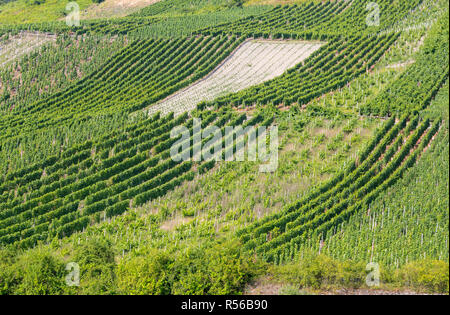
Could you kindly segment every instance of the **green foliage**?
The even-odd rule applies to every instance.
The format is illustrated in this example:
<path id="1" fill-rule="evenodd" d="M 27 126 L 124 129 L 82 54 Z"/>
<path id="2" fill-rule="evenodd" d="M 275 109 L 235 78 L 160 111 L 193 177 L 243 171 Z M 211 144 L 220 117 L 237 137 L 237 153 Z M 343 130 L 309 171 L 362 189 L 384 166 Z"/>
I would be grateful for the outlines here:
<path id="1" fill-rule="evenodd" d="M 230 104 L 237 106 L 268 105 L 268 104 L 289 106 L 294 105 L 301 106 L 309 103 L 327 92 L 343 88 L 352 80 L 368 71 L 392 45 L 399 36 L 394 33 L 389 35 L 353 37 L 337 39 L 315 51 L 306 61 L 288 70 L 282 75 L 273 79 L 235 93 L 229 94 L 207 103 L 208 106 L 221 106 Z"/>
<path id="2" fill-rule="evenodd" d="M 21 270 L 23 274 L 23 278 L 21 279 L 21 283 L 18 287 L 16 293 L 21 294 L 31 294 L 35 295 L 50 294 L 57 294 L 62 291 L 64 285 L 63 278 L 65 271 L 63 261 L 57 258 L 52 254 L 47 252 L 38 252 L 35 254 L 28 254 L 23 256 L 18 262 L 18 270 Z"/>
<path id="3" fill-rule="evenodd" d="M 403 173 L 415 163 L 417 156 L 421 153 L 438 130 L 439 121 L 435 122 L 431 129 L 425 133 L 430 124 L 428 120 L 423 121 L 408 138 L 406 142 L 384 168 L 380 167 L 382 162 L 379 158 L 391 142 L 401 135 L 401 131 L 406 127 L 406 116 L 393 126 L 392 119 L 386 123 L 388 133 L 380 132 L 378 137 L 379 141 L 364 161 L 360 155 L 359 166 L 353 163 L 345 170 L 306 197 L 286 207 L 282 212 L 266 218 L 263 222 L 257 222 L 239 233 L 242 241 L 246 242 L 245 247 L 250 250 L 255 250 L 267 260 L 278 263 L 287 262 L 302 251 L 300 247 L 313 235 L 315 241 L 322 236 L 325 231 L 336 228 L 362 207 L 369 206 L 374 199 L 385 189 L 393 185 Z M 274 234 L 274 229 L 281 229 L 281 234 Z M 416 148 L 411 155 L 410 152 L 414 145 Z M 413 119 L 410 124 L 415 124 Z"/>
<path id="4" fill-rule="evenodd" d="M 123 259 L 119 264 L 117 273 L 118 281 L 118 289 L 120 293 L 131 295 L 153 295 L 170 294 L 172 283 L 174 279 L 173 269 L 174 259 L 171 255 L 155 249 L 150 251 L 144 256 L 140 256 Z"/>
<path id="5" fill-rule="evenodd" d="M 42 4 L 46 2 L 45 0 L 26 0 L 25 3 L 31 5 L 38 5 Z"/>
<path id="6" fill-rule="evenodd" d="M 285 283 L 280 294 L 301 294 L 301 289 L 324 290 L 330 290 L 342 288 L 350 289 L 356 289 L 367 288 L 366 281 L 368 273 L 365 263 L 354 261 L 353 259 L 337 260 L 323 254 L 315 254 L 308 250 L 304 250 L 303 257 L 294 263 L 277 266 L 272 267 L 269 271 L 269 279 L 270 283 Z M 382 264 L 380 267 L 380 285 L 376 288 L 389 290 L 392 289 L 407 288 L 416 292 L 439 293 L 449 293 L 449 266 L 447 262 L 432 260 L 419 260 L 405 265 L 394 271 L 387 270 Z"/>
<path id="7" fill-rule="evenodd" d="M 0 205 L 0 242 L 7 244 L 15 243 L 21 247 L 30 247 L 35 245 L 38 240 L 49 240 L 55 237 L 64 237 L 84 229 L 91 223 L 124 213 L 131 205 L 140 206 L 165 194 L 186 181 L 191 181 L 197 172 L 202 172 L 211 167 L 210 162 L 199 161 L 197 171 L 193 170 L 194 162 L 174 159 L 170 156 L 171 145 L 177 140 L 169 137 L 172 128 L 183 125 L 192 131 L 193 119 L 184 114 L 175 118 L 172 114 L 162 118 L 157 114 L 149 118 L 140 120 L 127 126 L 124 131 L 118 131 L 87 141 L 45 161 L 6 175 L 5 180 L 1 186 L 2 198 Z M 212 112 L 208 110 L 202 112 L 204 128 L 216 122 L 222 127 L 222 134 L 227 126 L 233 126 L 246 118 L 246 114 L 236 115 L 228 111 Z M 193 150 L 193 139 L 189 139 L 189 153 Z M 212 135 L 202 140 L 204 145 L 212 139 Z M 13 188 L 22 185 L 19 193 Z"/>
<path id="8" fill-rule="evenodd" d="M 448 244 L 448 176 L 436 172 L 448 168 L 448 125 L 442 108 L 433 108 L 433 100 L 448 77 L 448 13 L 444 13 L 428 34 L 417 61 L 399 75 L 382 73 L 375 81 L 370 75 L 376 63 L 397 46 L 400 36 L 395 25 L 422 1 L 379 1 L 383 13 L 379 28 L 366 25 L 366 0 L 306 2 L 299 5 L 240 9 L 242 1 L 174 1 L 158 2 L 129 17 L 84 22 L 81 27 L 68 28 L 63 21 L 45 24 L 2 25 L 0 32 L 5 40 L 20 30 L 36 30 L 85 36 L 58 38 L 59 49 L 42 49 L 9 66 L 2 74 L 0 142 L 0 245 L 11 245 L 0 253 L 0 294 L 240 294 L 248 281 L 268 269 L 259 259 L 275 263 L 277 277 L 298 286 L 320 289 L 336 286 L 362 287 L 365 274 L 364 263 L 371 261 L 382 262 L 384 280 L 418 289 L 448 293 Z M 216 167 L 213 188 L 207 191 L 212 199 L 253 190 L 245 201 L 231 207 L 227 200 L 212 206 L 192 192 L 194 203 L 182 203 L 175 209 L 163 205 L 142 217 L 133 209 L 160 198 L 202 173 L 206 178 L 214 163 L 175 162 L 170 157 L 170 130 L 177 125 L 191 129 L 194 115 L 201 116 L 204 125 L 234 126 L 245 122 L 268 125 L 280 118 L 280 129 L 289 131 L 285 136 L 307 145 L 288 155 L 273 176 L 255 178 L 252 163 Z M 249 38 L 318 40 L 328 42 L 305 61 L 273 80 L 201 105 L 190 115 L 128 118 L 129 114 L 150 106 L 206 76 L 243 42 Z M 127 46 L 92 68 L 87 67 L 80 80 L 59 50 L 79 49 L 77 64 L 86 60 L 86 51 L 78 47 L 96 47 L 85 39 L 90 35 L 126 35 Z M 391 116 L 360 153 L 355 151 L 364 141 L 357 133 L 360 117 L 347 120 L 336 137 L 314 132 L 324 126 L 323 116 L 334 124 L 342 124 L 342 118 L 357 114 Z M 64 260 L 72 260 L 81 265 L 81 287 L 64 287 Z M 54 1 L 35 1 L 29 17 L 21 13 L 14 22 L 39 22 L 34 13 L 50 8 Z M 235 113 L 230 106 L 269 105 L 246 121 L 248 115 Z M 41 93 L 42 86 L 30 84 L 35 79 L 50 86 L 56 73 L 68 75 L 46 93 Z M 319 185 L 299 184 L 301 177 L 311 171 L 321 173 L 307 178 L 319 182 L 332 173 L 332 177 Z M 274 177 L 292 174 L 292 193 Z M 366 82 L 357 94 L 350 81 Z M 26 83 L 10 74 L 20 70 Z M 279 107 L 295 105 L 283 116 Z M 305 258 L 305 251 L 326 253 Z M 181 193 L 191 196 L 191 182 Z M 44 68 L 33 72 L 34 60 Z M 16 249 L 38 246 L 34 249 L 16 253 Z M 240 172 L 253 178 L 241 181 Z M 291 286 L 286 293 L 301 293 Z M 180 215 L 182 223 L 170 222 Z M 240 243 L 233 236 L 237 227 Z M 49 248 L 63 251 L 61 257 Z M 351 164 L 342 162 L 352 155 Z M 273 185 L 260 185 L 263 179 Z M 44 58 L 56 51 L 55 58 Z M 407 181 L 421 185 L 408 186 Z M 106 49 L 96 56 L 108 54 Z"/>
<path id="9" fill-rule="evenodd" d="M 118 270 L 118 286 L 122 294 L 202 294 L 238 294 L 246 283 L 261 271 L 259 264 L 255 264 L 248 256 L 242 254 L 237 243 L 218 243 L 210 246 L 197 248 L 189 248 L 181 255 L 176 254 L 172 255 L 156 250 L 151 250 L 143 256 L 131 257 L 121 261 Z"/>
<path id="10" fill-rule="evenodd" d="M 66 286 L 64 281 L 65 271 L 65 266 L 62 259 L 58 257 L 47 249 L 37 248 L 26 253 L 20 253 L 9 250 L 0 251 L 0 294 L 40 295 L 49 295 L 60 294 L 64 292 Z"/>
<path id="11" fill-rule="evenodd" d="M 71 1 L 52 0 L 17 0 L 13 1 L 9 1 L 0 8 L 0 25 L 4 26 L 6 24 L 9 29 L 13 25 L 17 26 L 23 23 L 47 23 L 51 22 L 54 23 L 63 17 L 66 10 L 66 4 Z M 77 3 L 82 11 L 92 4 L 93 0 L 76 0 Z M 62 21 L 57 23 L 65 24 Z M 24 30 L 28 28 L 20 28 Z"/>
<path id="12" fill-rule="evenodd" d="M 443 261 L 429 260 L 419 261 L 409 263 L 396 272 L 396 280 L 407 286 L 415 289 L 421 291 L 443 293 L 449 293 L 449 264 Z"/>
<path id="13" fill-rule="evenodd" d="M 340 262 L 325 255 L 311 255 L 301 260 L 295 264 L 289 264 L 277 267 L 276 266 L 272 272 L 275 276 L 274 280 L 298 285 L 302 288 L 323 289 L 328 289 L 332 287 L 336 287 L 359 288 L 365 284 L 366 273 L 364 264 L 351 262 L 353 261 Z"/>
<path id="14" fill-rule="evenodd" d="M 90 116 L 113 115 L 120 108 L 119 113 L 131 113 L 147 107 L 203 77 L 228 56 L 244 39 L 235 37 L 202 37 L 176 39 L 136 40 L 107 60 L 101 69 L 92 72 L 87 76 L 71 85 L 67 88 L 50 96 L 16 108 L 9 112 L 0 119 L 0 140 L 15 138 L 22 135 L 44 131 L 50 128 L 54 128 L 62 123 L 65 125 L 87 120 Z M 22 125 L 20 132 L 16 127 L 18 123 Z"/>
<path id="15" fill-rule="evenodd" d="M 100 238 L 96 238 L 75 248 L 75 251 L 72 259 L 80 266 L 80 287 L 78 293 L 83 294 L 111 294 L 115 293 L 117 289 L 116 278 L 116 274 L 115 253 L 108 241 Z"/>
<path id="16" fill-rule="evenodd" d="M 169 16 L 157 19 L 155 22 L 147 26 L 139 28 L 130 32 L 129 36 L 145 37 L 167 37 L 172 38 L 182 36 L 189 36 L 197 32 L 201 29 L 239 20 L 248 16 L 259 14 L 268 10 L 266 7 L 252 7 L 240 8 L 233 6 L 228 9 L 211 12 L 205 12 L 191 15 L 173 16 L 169 15 Z"/>
<path id="17" fill-rule="evenodd" d="M 361 110 L 362 114 L 370 114 L 384 116 L 407 111 L 412 112 L 417 112 L 427 107 L 432 99 L 434 99 L 439 90 L 448 79 L 449 71 L 449 14 L 447 8 L 429 32 L 423 46 L 415 62 L 406 69 L 393 84 L 388 87 Z"/>
<path id="18" fill-rule="evenodd" d="M 9 2 L 16 1 L 18 0 L 0 0 L 0 5 L 2 5 L 8 3 Z"/>
<path id="19" fill-rule="evenodd" d="M 402 179 L 339 227 L 332 229 L 312 240 L 304 247 L 318 250 L 321 239 L 325 245 L 322 250 L 333 258 L 343 260 L 353 256 L 355 260 L 366 261 L 375 261 L 384 265 L 389 269 L 396 269 L 411 262 L 427 259 L 437 260 L 448 262 L 449 199 L 448 189 L 449 155 L 448 141 L 449 137 L 448 124 L 449 98 L 447 82 L 441 89 L 436 98 L 421 115 L 425 117 L 433 117 L 438 121 L 443 118 L 439 131 L 432 142 L 415 165 L 404 174 Z"/>
<path id="20" fill-rule="evenodd" d="M 178 260 L 174 268 L 176 270 L 180 270 L 177 283 L 174 283 L 173 294 L 218 294 L 222 295 L 237 294 L 241 291 L 245 284 L 249 282 L 260 270 L 260 266 L 256 263 L 248 256 L 242 253 L 238 243 L 229 243 L 221 244 L 219 243 L 205 249 L 194 249 L 190 250 Z"/>
<path id="21" fill-rule="evenodd" d="M 370 26 L 366 22 L 367 12 L 367 2 L 363 0 L 349 1 L 323 1 L 319 3 L 312 1 L 305 1 L 299 4 L 276 6 L 266 13 L 248 17 L 238 21 L 201 30 L 202 33 L 208 32 L 212 34 L 237 34 L 257 37 L 321 39 L 327 37 L 333 37 L 342 35 L 346 36 L 358 34 L 374 34 L 391 26 L 405 17 L 410 10 L 416 8 L 422 0 L 392 2 L 388 0 L 377 1 L 381 12 L 379 25 Z"/>
<path id="22" fill-rule="evenodd" d="M 230 7 L 237 7 L 242 8 L 244 3 L 244 0 L 232 0 L 228 2 L 227 6 Z"/>
<path id="23" fill-rule="evenodd" d="M 242 9 L 243 1 L 241 0 L 193 0 L 189 1 L 181 0 L 172 0 L 170 1 L 161 1 L 149 6 L 148 6 L 133 14 L 133 16 L 145 17 L 166 16 L 190 15 L 209 14 L 213 14 L 217 12 L 224 11 L 229 8 L 238 7 Z M 254 8 L 246 8 L 245 9 L 251 10 Z M 269 9 L 266 5 L 265 10 Z"/>
<path id="24" fill-rule="evenodd" d="M 5 113 L 9 112 L 13 109 L 19 109 L 25 107 L 31 102 L 35 101 L 66 88 L 83 77 L 100 68 L 107 57 L 126 46 L 124 38 L 112 38 L 108 36 L 101 38 L 91 37 L 87 38 L 64 36 L 60 36 L 54 41 L 52 40 L 30 53 L 23 56 L 0 69 L 0 81 L 3 93 L 15 94 L 0 102 L 0 112 Z M 11 42 L 27 40 L 26 35 L 9 38 Z"/>

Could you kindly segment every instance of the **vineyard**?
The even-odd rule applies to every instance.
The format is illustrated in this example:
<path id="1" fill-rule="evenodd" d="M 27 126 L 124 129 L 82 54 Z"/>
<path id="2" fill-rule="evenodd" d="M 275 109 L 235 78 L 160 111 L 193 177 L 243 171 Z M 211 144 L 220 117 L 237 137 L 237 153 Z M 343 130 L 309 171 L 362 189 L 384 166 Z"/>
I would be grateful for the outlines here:
<path id="1" fill-rule="evenodd" d="M 360 155 L 355 163 L 349 165 L 346 170 L 313 192 L 305 198 L 291 205 L 284 211 L 260 221 L 239 233 L 247 249 L 253 249 L 264 256 L 269 261 L 281 262 L 292 259 L 297 252 L 298 245 L 303 243 L 310 237 L 309 232 L 319 234 L 345 221 L 360 208 L 369 206 L 379 193 L 387 188 L 397 180 L 407 168 L 414 164 L 418 157 L 438 130 L 440 125 L 439 121 L 432 124 L 427 120 L 419 123 L 417 115 L 408 121 L 408 117 L 401 118 L 397 125 L 392 117 L 375 136 L 373 140 Z"/>
<path id="2" fill-rule="evenodd" d="M 93 220 L 98 222 L 102 219 L 123 213 L 130 206 L 139 206 L 159 196 L 188 179 L 192 180 L 195 174 L 193 162 L 176 163 L 170 155 L 170 147 L 176 141 L 170 138 L 170 130 L 175 126 L 184 125 L 192 130 L 193 122 L 186 114 L 175 118 L 171 115 L 160 118 L 158 114 L 140 123 L 128 126 L 125 133 L 118 134 L 108 134 L 99 139 L 82 144 L 67 151 L 59 158 L 49 159 L 40 164 L 11 173 L 3 180 L 0 229 L 1 243 L 18 242 L 24 246 L 30 246 L 40 239 L 51 239 L 55 236 L 62 237 L 83 229 Z M 231 112 L 220 115 L 206 111 L 198 114 L 207 129 L 210 123 L 216 126 L 234 126 L 246 119 L 245 114 L 234 116 Z M 212 165 L 207 163 L 194 166 L 198 172 L 202 172 Z M 21 186 L 20 193 L 10 190 Z M 210 138 L 205 138 L 202 143 L 206 144 Z M 254 117 L 251 122 L 257 121 Z"/>
<path id="3" fill-rule="evenodd" d="M 172 95 L 167 99 L 149 109 L 150 112 L 161 111 L 167 113 L 171 112 L 178 113 L 182 113 L 186 111 L 195 109 L 196 104 L 213 100 L 222 95 L 241 90 L 258 83 L 267 81 L 274 77 L 278 77 L 286 70 L 298 64 L 320 48 L 322 42 L 312 44 L 299 42 L 286 43 L 282 42 L 277 43 L 249 41 L 244 43 L 222 64 L 201 81 L 176 94 Z M 274 62 L 268 68 L 266 65 L 267 60 L 273 60 L 276 55 L 284 57 Z M 246 65 L 247 70 L 241 66 Z"/>
<path id="4" fill-rule="evenodd" d="M 300 5 L 286 6 L 279 6 L 264 14 L 256 16 L 251 16 L 245 19 L 232 23 L 225 24 L 221 26 L 209 28 L 201 31 L 213 34 L 226 33 L 232 32 L 239 35 L 247 34 L 254 37 L 293 38 L 299 37 L 306 39 L 315 38 L 332 37 L 342 35 L 352 35 L 368 33 L 371 34 L 379 32 L 389 27 L 393 22 L 401 20 L 407 13 L 413 9 L 421 2 L 420 0 L 408 1 L 394 1 L 388 0 L 382 1 L 378 1 L 379 10 L 384 13 L 380 17 L 379 25 L 373 25 L 366 23 L 367 15 L 367 2 L 362 0 L 352 1 L 325 1 L 318 4 L 311 1 Z"/>
<path id="5" fill-rule="evenodd" d="M 2 90 L 2 103 L 1 112 L 6 113 L 15 108 L 20 108 L 27 103 L 35 101 L 48 94 L 59 90 L 65 87 L 101 66 L 103 58 L 112 52 L 122 48 L 127 42 L 122 38 L 105 38 L 101 39 L 91 38 L 82 39 L 78 38 L 59 38 L 55 41 L 50 38 L 25 33 L 22 37 L 17 38 L 21 41 L 26 41 L 27 45 L 32 44 L 33 53 L 22 56 L 16 53 L 14 55 L 14 61 L 3 65 L 0 76 L 0 81 Z M 15 43 L 16 51 L 27 52 L 30 48 L 23 48 Z M 34 45 L 39 42 L 39 49 Z"/>
<path id="6" fill-rule="evenodd" d="M 132 112 L 143 108 L 169 95 L 206 75 L 240 44 L 244 39 L 235 37 L 209 37 L 184 38 L 169 40 L 164 39 L 156 40 L 138 40 L 130 44 L 110 59 L 97 71 L 91 73 L 68 88 L 39 101 L 29 102 L 22 107 L 16 107 L 3 117 L 0 124 L 3 139 L 25 133 L 29 131 L 36 131 L 51 126 L 63 123 L 68 120 L 84 119 L 93 113 L 108 113 L 108 109 L 113 109 L 120 104 L 121 110 L 125 112 Z M 20 131 L 16 126 L 21 126 Z"/>
<path id="7" fill-rule="evenodd" d="M 12 62 L 15 58 L 20 57 L 21 54 L 26 54 L 34 50 L 52 39 L 45 36 L 41 36 L 37 33 L 36 36 L 25 34 L 22 36 L 17 36 L 12 38 L 4 39 L 4 42 L 1 47 L 2 53 L 2 58 L 0 62 L 3 67 L 7 64 Z"/>
<path id="8" fill-rule="evenodd" d="M 207 103 L 202 106 L 219 106 L 230 103 L 236 106 L 259 104 L 290 105 L 294 103 L 302 105 L 326 93 L 343 87 L 356 77 L 368 71 L 392 44 L 396 38 L 396 34 L 387 36 L 374 37 L 344 39 L 327 45 L 316 51 L 304 63 L 300 63 L 294 68 L 290 69 L 280 76 L 237 93 L 218 98 L 212 102 Z M 303 87 L 298 90 L 298 86 Z"/>
<path id="9" fill-rule="evenodd" d="M 18 0 L 0 4 L 0 294 L 243 294 L 250 285 L 283 283 L 288 290 L 328 290 L 343 287 L 372 289 L 365 281 L 366 264 L 377 263 L 382 270 L 382 288 L 448 294 L 448 129 L 449 21 L 448 2 L 441 0 L 320 1 L 150 0 L 124 6 L 112 1 L 79 1 L 83 11 L 80 26 L 68 26 L 62 4 L 54 0 L 34 3 Z M 81 284 L 74 287 L 64 285 L 64 267 L 70 261 L 81 265 Z M 45 285 L 35 287 L 29 277 L 43 277 Z M 36 270 L 47 260 L 52 271 Z M 242 160 L 228 158 L 243 148 Z M 276 168 L 260 171 L 275 161 Z M 252 154 L 264 156 L 262 160 L 252 159 Z"/>

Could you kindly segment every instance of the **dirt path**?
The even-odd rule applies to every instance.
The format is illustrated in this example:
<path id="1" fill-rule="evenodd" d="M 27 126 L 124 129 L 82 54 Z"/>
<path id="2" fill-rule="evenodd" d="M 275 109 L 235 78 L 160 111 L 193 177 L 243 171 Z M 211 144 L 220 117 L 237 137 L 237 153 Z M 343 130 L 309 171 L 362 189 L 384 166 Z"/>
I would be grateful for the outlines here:
<path id="1" fill-rule="evenodd" d="M 409 60 L 404 62 L 393 64 L 386 66 L 386 68 L 391 69 L 402 68 L 407 66 L 415 62 L 414 60 Z"/>
<path id="2" fill-rule="evenodd" d="M 407 289 L 369 289 L 365 288 L 357 289 L 350 289 L 342 288 L 342 289 L 319 291 L 312 290 L 306 289 L 298 290 L 298 293 L 302 295 L 435 295 L 431 294 L 417 292 Z M 256 283 L 249 285 L 244 292 L 244 295 L 283 295 L 283 289 L 286 285 L 277 283 L 273 284 L 269 283 L 264 283 L 256 282 Z"/>

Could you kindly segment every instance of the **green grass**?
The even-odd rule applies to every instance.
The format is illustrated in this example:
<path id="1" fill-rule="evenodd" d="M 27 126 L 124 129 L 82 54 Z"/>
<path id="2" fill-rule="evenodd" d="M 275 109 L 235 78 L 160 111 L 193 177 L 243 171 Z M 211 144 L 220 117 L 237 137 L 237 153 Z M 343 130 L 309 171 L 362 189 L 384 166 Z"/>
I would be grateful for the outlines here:
<path id="1" fill-rule="evenodd" d="M 71 1 L 67 0 L 49 0 L 41 1 L 41 4 L 33 4 L 36 0 L 17 0 L 0 6 L 0 24 L 13 24 L 26 23 L 49 22 L 53 22 L 64 18 L 66 10 L 66 5 Z M 76 0 L 79 6 L 82 11 L 94 2 L 91 0 Z"/>

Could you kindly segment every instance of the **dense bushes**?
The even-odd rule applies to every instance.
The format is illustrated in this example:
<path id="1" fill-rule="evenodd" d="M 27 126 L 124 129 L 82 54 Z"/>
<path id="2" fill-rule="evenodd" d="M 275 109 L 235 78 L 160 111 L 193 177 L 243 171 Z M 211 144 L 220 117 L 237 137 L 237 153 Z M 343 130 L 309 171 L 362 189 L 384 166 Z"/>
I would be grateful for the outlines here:
<path id="1" fill-rule="evenodd" d="M 359 288 L 364 285 L 366 273 L 364 264 L 351 262 L 352 261 L 342 262 L 337 261 L 325 255 L 318 255 L 308 258 L 306 258 L 294 264 L 285 265 L 274 268 L 272 272 L 276 274 L 276 279 L 284 282 L 291 283 L 303 288 L 322 289 L 326 289 L 337 286 L 344 286 L 350 288 Z"/>
<path id="2" fill-rule="evenodd" d="M 44 249 L 39 248 L 20 255 L 12 250 L 4 250 L 0 251 L 0 294 L 30 294 L 34 295 L 51 294 L 59 294 L 63 292 L 65 285 L 64 281 L 65 267 L 62 259 Z"/>
<path id="3" fill-rule="evenodd" d="M 346 260 L 342 261 L 334 259 L 322 254 L 316 254 L 309 252 L 304 253 L 304 258 L 289 264 L 272 267 L 269 271 L 272 282 L 290 284 L 298 288 L 308 288 L 316 290 L 324 290 L 342 288 L 351 288 L 356 289 L 363 288 L 367 288 L 366 281 L 368 273 L 366 269 L 366 264 L 350 260 Z M 440 293 L 449 293 L 449 264 L 442 261 L 423 260 L 410 263 L 397 270 L 393 271 L 380 266 L 380 286 L 374 288 L 389 289 L 407 288 L 417 292 Z"/>
<path id="4" fill-rule="evenodd" d="M 116 292 L 116 277 L 115 273 L 116 269 L 115 254 L 110 243 L 104 239 L 96 238 L 76 248 L 72 259 L 80 266 L 80 287 L 77 293 L 86 294 L 112 294 Z"/>
<path id="5" fill-rule="evenodd" d="M 449 293 L 449 264 L 442 261 L 425 260 L 409 263 L 396 272 L 395 276 L 396 280 L 411 288 L 422 291 L 445 293 Z"/>
<path id="6" fill-rule="evenodd" d="M 139 256 L 124 260 L 118 265 L 118 288 L 121 293 L 133 295 L 146 295 L 169 294 L 171 293 L 171 284 L 173 281 L 173 257 L 165 253 L 155 249 L 148 252 L 146 256 Z"/>
<path id="7" fill-rule="evenodd" d="M 233 242 L 214 243 L 204 247 L 196 248 L 188 248 L 185 253 L 175 254 L 170 254 L 157 250 L 152 250 L 144 255 L 125 259 L 120 262 L 118 269 L 118 286 L 120 293 L 127 294 L 237 294 L 241 292 L 245 284 L 252 278 L 259 273 L 261 265 L 254 263 L 250 257 L 242 254 L 239 245 Z"/>
<path id="8" fill-rule="evenodd" d="M 180 294 L 240 294 L 247 283 L 256 276 L 268 275 L 271 282 L 289 284 L 295 287 L 322 290 L 341 288 L 366 288 L 367 265 L 350 260 L 338 261 L 325 255 L 306 252 L 303 258 L 286 265 L 269 267 L 242 253 L 239 244 L 232 241 L 207 243 L 200 247 L 186 249 L 184 253 L 173 253 L 156 249 L 150 249 L 144 253 L 129 255 L 116 262 L 115 257 L 116 253 L 109 243 L 97 238 L 77 246 L 71 254 L 63 260 L 61 256 L 41 247 L 24 253 L 11 250 L 0 250 L 0 295 L 7 294 L 129 294 L 133 295 Z M 449 267 L 447 262 L 426 260 L 410 263 L 393 272 L 380 266 L 380 289 L 406 288 L 420 292 L 449 293 Z M 65 264 L 70 261 L 77 262 L 80 267 L 80 287 L 68 287 L 64 281 L 68 273 L 65 269 Z"/>
<path id="9" fill-rule="evenodd" d="M 260 272 L 260 264 L 256 263 L 248 256 L 242 254 L 239 244 L 228 240 L 226 243 L 214 242 L 198 247 L 186 249 L 185 253 L 176 253 L 155 249 L 150 249 L 144 253 L 127 256 L 116 262 L 115 258 L 117 254 L 110 243 L 100 238 L 95 238 L 75 246 L 74 250 L 63 260 L 60 255 L 52 254 L 47 250 L 41 247 L 25 252 L 17 252 L 9 250 L 0 250 L 0 294 L 147 294 L 240 294 L 246 283 Z M 67 262 L 76 262 L 80 268 L 80 286 L 69 287 L 65 284 L 65 279 L 69 272 L 65 268 Z"/>

